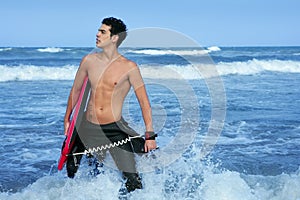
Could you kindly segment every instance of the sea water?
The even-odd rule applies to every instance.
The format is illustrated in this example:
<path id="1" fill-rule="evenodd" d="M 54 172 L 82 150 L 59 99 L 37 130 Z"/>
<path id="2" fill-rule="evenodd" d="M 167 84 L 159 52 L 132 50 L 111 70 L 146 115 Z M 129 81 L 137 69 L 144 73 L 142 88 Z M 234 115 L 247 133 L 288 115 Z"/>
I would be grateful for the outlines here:
<path id="1" fill-rule="evenodd" d="M 159 136 L 157 140 L 160 149 L 146 156 L 136 158 L 143 181 L 144 189 L 135 191 L 128 195 L 128 199 L 196 199 L 211 200 L 230 199 L 295 200 L 300 198 L 300 100 L 300 47 L 212 47 L 203 49 L 193 48 L 121 48 L 121 53 L 138 64 L 145 81 L 153 112 L 154 127 Z M 115 168 L 109 155 L 103 167 L 98 167 L 96 175 L 94 166 L 88 166 L 88 159 L 84 157 L 76 177 L 72 179 L 66 178 L 66 170 L 57 171 L 57 165 L 63 140 L 63 119 L 68 97 L 76 71 L 83 56 L 91 52 L 94 48 L 70 48 L 66 47 L 30 48 L 0 47 L 0 105 L 0 134 L 2 138 L 0 148 L 0 200 L 19 199 L 118 199 L 118 190 L 122 187 L 123 181 L 119 172 Z M 124 107 L 124 117 L 132 127 L 142 134 L 144 130 L 142 117 L 138 103 L 132 90 L 126 99 Z M 215 68 L 214 73 L 207 76 L 202 72 L 208 68 Z M 209 57 L 210 63 L 202 62 L 204 55 Z M 203 151 L 205 146 L 210 147 Z"/>

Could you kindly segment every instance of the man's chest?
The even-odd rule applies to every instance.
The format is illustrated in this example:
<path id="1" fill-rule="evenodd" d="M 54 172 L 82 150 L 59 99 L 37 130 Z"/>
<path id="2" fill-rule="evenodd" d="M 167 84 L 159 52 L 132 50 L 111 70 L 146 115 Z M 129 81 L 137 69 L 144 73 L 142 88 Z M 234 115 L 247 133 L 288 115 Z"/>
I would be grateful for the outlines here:
<path id="1" fill-rule="evenodd" d="M 111 89 L 115 88 L 119 88 L 128 84 L 129 84 L 128 77 L 128 70 L 124 69 L 125 68 L 110 66 L 112 67 L 105 68 L 101 70 L 101 69 L 92 73 L 93 79 L 96 80 L 98 87 L 104 87 L 108 89 L 111 88 Z"/>

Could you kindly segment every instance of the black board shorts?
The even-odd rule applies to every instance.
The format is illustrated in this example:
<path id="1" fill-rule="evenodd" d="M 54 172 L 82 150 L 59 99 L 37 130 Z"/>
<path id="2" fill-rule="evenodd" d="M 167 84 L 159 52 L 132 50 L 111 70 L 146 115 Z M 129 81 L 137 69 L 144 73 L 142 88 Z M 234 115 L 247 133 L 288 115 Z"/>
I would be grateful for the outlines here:
<path id="1" fill-rule="evenodd" d="M 128 124 L 122 117 L 119 121 L 108 124 L 101 125 L 92 123 L 83 118 L 83 120 L 78 131 L 79 137 L 77 141 L 77 146 L 81 146 L 83 145 L 85 149 L 103 149 L 94 153 L 101 162 L 105 158 L 105 154 L 108 149 L 115 163 L 119 170 L 125 172 L 136 173 L 136 164 L 134 156 L 134 153 L 140 154 L 144 153 L 144 148 L 145 140 L 140 137 L 132 139 L 128 141 L 129 136 L 139 136 Z M 125 141 L 127 138 L 127 142 L 117 146 L 109 148 L 103 148 L 107 146 Z M 82 148 L 77 148 L 82 150 Z"/>

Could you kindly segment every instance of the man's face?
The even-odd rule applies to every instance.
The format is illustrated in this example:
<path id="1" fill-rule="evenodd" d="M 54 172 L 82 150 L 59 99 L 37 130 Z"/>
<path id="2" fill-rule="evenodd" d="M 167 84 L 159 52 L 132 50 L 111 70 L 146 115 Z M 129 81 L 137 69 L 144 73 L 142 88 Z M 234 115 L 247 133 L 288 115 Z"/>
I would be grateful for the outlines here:
<path id="1" fill-rule="evenodd" d="M 100 28 L 98 30 L 96 37 L 96 46 L 99 48 L 103 47 L 109 44 L 110 42 L 111 44 L 111 34 L 110 29 L 111 27 L 104 24 L 102 24 Z"/>

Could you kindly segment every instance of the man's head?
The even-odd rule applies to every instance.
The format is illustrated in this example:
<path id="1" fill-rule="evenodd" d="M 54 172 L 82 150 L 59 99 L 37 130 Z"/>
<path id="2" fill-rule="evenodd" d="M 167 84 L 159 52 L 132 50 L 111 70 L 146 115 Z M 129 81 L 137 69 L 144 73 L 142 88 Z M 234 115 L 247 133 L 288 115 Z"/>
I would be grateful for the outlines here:
<path id="1" fill-rule="evenodd" d="M 126 26 L 123 22 L 122 20 L 113 17 L 110 17 L 103 19 L 102 24 L 104 24 L 110 27 L 110 31 L 111 35 L 110 36 L 118 35 L 119 38 L 117 42 L 117 47 L 121 44 L 126 37 L 127 35 L 127 30 Z"/>

